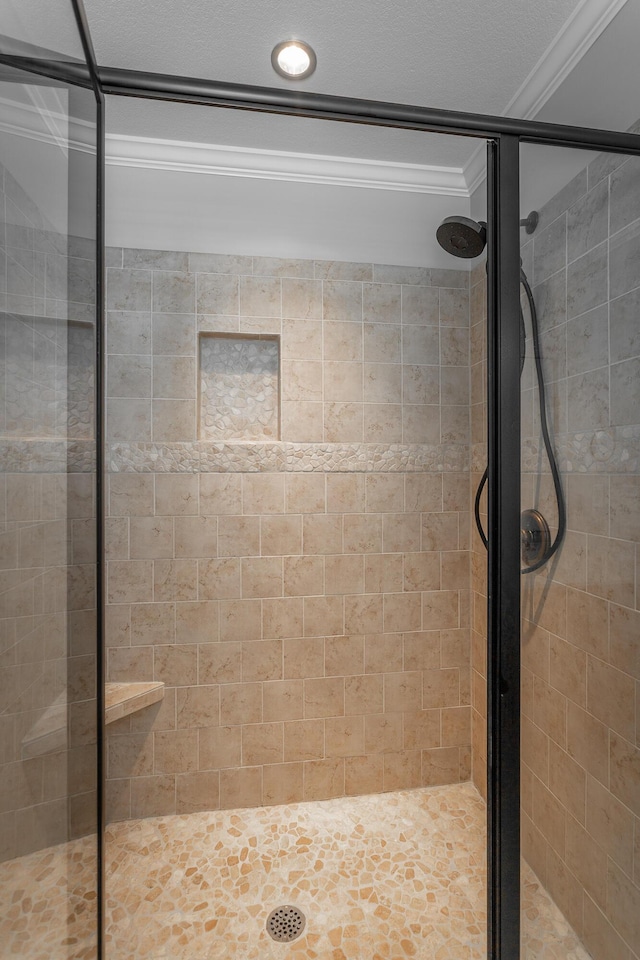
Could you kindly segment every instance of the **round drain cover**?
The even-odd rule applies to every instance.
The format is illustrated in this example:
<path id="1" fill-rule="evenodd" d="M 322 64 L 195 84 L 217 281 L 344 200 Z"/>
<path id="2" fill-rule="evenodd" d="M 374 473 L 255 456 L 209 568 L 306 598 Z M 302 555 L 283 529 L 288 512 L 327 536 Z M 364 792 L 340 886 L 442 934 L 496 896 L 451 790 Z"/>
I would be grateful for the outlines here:
<path id="1" fill-rule="evenodd" d="M 269 934 L 274 941 L 285 942 L 292 941 L 298 938 L 302 933 L 305 927 L 306 920 L 304 915 L 301 910 L 291 905 L 282 905 L 273 910 L 270 914 L 267 920 L 266 927 Z"/>

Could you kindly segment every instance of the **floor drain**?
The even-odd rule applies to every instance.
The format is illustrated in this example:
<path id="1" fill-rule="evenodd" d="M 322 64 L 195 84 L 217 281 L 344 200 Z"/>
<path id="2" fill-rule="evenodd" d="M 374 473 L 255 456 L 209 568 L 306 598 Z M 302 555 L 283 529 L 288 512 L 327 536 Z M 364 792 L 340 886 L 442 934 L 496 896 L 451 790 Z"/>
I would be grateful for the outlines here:
<path id="1" fill-rule="evenodd" d="M 266 927 L 269 934 L 274 941 L 285 942 L 296 940 L 302 933 L 305 927 L 306 920 L 304 914 L 296 907 L 289 905 L 283 905 L 273 910 L 267 919 Z"/>

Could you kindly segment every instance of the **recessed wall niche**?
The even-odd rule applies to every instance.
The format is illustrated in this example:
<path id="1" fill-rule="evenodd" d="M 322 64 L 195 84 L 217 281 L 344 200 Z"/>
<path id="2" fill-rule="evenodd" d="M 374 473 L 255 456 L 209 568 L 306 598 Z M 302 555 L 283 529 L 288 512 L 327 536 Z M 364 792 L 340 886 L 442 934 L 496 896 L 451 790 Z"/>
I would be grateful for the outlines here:
<path id="1" fill-rule="evenodd" d="M 199 337 L 199 439 L 211 441 L 232 440 L 258 441 L 280 439 L 280 337 L 276 335 L 201 333 Z"/>

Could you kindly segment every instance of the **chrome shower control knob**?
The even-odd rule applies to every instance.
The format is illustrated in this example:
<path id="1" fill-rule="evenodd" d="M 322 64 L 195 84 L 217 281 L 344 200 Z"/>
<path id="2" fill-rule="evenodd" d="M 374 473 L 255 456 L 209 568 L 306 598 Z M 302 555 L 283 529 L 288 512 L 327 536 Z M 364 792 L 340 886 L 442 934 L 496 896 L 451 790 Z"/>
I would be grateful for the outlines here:
<path id="1" fill-rule="evenodd" d="M 530 567 L 539 562 L 544 556 L 551 542 L 550 530 L 547 522 L 541 513 L 537 510 L 532 508 L 521 512 L 521 559 L 524 567 Z"/>

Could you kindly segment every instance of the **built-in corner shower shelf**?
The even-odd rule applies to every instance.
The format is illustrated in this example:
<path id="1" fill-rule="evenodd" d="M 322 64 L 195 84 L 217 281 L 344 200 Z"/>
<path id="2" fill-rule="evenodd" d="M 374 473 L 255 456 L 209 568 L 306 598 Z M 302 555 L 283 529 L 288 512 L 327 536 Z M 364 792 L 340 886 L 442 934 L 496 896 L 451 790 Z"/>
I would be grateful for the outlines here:
<path id="1" fill-rule="evenodd" d="M 162 700 L 164 696 L 165 683 L 161 682 L 122 682 L 120 683 L 106 683 L 105 688 L 105 723 L 109 724 Z"/>
<path id="2" fill-rule="evenodd" d="M 68 704 L 66 698 L 66 693 L 62 693 L 42 714 L 23 739 L 21 755 L 23 760 L 66 751 L 68 747 Z M 108 724 L 127 716 L 163 699 L 165 683 L 161 682 L 106 683 L 105 688 L 105 723 Z"/>

